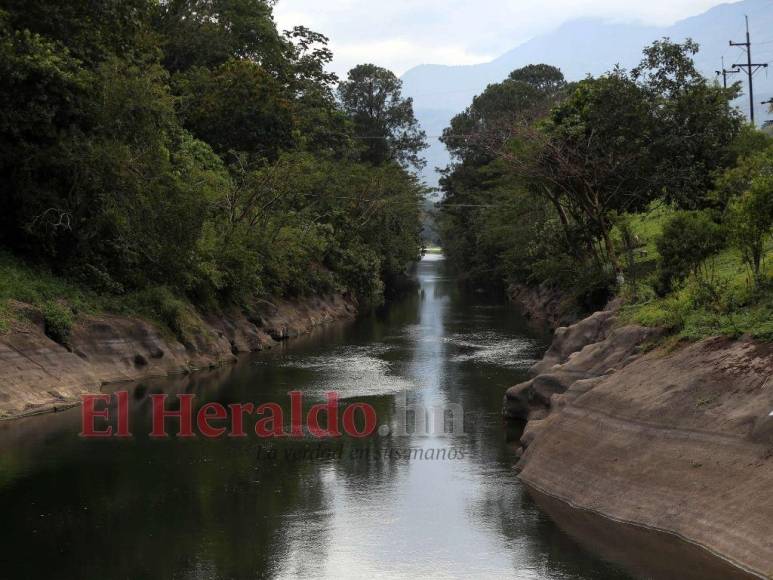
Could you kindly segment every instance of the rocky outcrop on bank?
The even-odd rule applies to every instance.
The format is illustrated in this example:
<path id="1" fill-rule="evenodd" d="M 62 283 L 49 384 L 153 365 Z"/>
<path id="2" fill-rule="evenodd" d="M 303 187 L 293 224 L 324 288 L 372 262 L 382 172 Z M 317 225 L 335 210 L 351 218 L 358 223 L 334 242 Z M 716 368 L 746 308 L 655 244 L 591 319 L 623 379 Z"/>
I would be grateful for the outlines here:
<path id="1" fill-rule="evenodd" d="M 9 333 L 0 336 L 0 418 L 11 418 L 69 407 L 79 403 L 82 394 L 98 392 L 106 384 L 188 372 L 235 362 L 237 354 L 257 351 L 272 347 L 280 341 L 299 336 L 326 322 L 355 317 L 356 305 L 353 300 L 340 296 L 320 297 L 291 302 L 263 303 L 250 315 L 237 311 L 208 316 L 203 319 L 199 328 L 181 341 L 164 332 L 155 325 L 140 319 L 112 315 L 82 316 L 73 328 L 66 347 L 46 336 L 42 317 L 27 306 L 27 324 L 17 326 Z"/>
<path id="2" fill-rule="evenodd" d="M 503 413 L 508 417 L 529 420 L 521 440 L 520 478 L 532 488 L 568 504 L 618 521 L 671 533 L 761 577 L 773 577 L 773 453 L 773 345 L 744 339 L 713 338 L 672 348 L 654 348 L 658 331 L 635 326 L 619 326 L 614 310 L 597 313 L 571 327 L 559 329 L 546 358 L 532 369 L 533 379 L 507 390 Z"/>

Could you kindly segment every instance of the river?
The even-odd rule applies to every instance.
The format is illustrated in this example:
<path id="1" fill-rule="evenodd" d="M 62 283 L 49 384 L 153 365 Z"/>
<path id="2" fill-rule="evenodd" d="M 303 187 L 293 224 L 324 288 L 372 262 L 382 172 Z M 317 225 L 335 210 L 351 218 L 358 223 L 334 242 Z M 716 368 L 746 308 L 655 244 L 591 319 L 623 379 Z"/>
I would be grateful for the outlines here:
<path id="1" fill-rule="evenodd" d="M 512 306 L 460 291 L 446 272 L 442 257 L 429 256 L 418 265 L 419 289 L 376 313 L 348 323 L 333 324 L 267 352 L 246 357 L 236 366 L 112 389 L 130 389 L 132 438 L 87 440 L 79 437 L 81 409 L 0 424 L 0 512 L 2 516 L 2 578 L 156 579 L 337 578 L 451 578 L 596 579 L 628 577 L 628 573 L 602 550 L 588 551 L 552 521 L 519 482 L 514 471 L 517 426 L 506 427 L 499 416 L 504 389 L 522 380 L 547 343 L 545 333 L 529 327 Z M 369 403 L 376 411 L 379 424 L 392 428 L 365 438 L 317 439 L 311 436 L 265 440 L 255 436 L 156 440 L 149 437 L 150 393 L 195 393 L 197 402 L 276 402 L 289 409 L 288 391 L 303 391 L 306 406 L 322 401 L 326 392 L 336 391 L 344 401 Z M 414 407 L 464 409 L 464 432 L 400 435 L 402 400 Z M 424 457 L 396 453 L 405 450 L 433 450 Z"/>

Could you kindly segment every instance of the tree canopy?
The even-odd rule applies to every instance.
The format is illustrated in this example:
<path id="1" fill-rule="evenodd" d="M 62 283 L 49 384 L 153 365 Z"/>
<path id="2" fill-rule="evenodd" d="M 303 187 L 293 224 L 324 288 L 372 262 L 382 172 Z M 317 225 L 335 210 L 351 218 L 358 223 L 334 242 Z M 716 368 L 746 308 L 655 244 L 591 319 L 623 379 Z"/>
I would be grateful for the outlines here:
<path id="1" fill-rule="evenodd" d="M 421 168 L 425 164 L 419 153 L 427 146 L 425 133 L 421 130 L 413 111 L 412 99 L 401 97 L 402 81 L 392 72 L 372 64 L 362 64 L 349 71 L 346 80 L 340 83 L 338 91 L 343 108 L 353 120 L 356 138 L 362 140 L 363 160 L 378 165 L 390 161 L 395 161 L 407 166 Z"/>
<path id="2" fill-rule="evenodd" d="M 445 171 L 441 183 L 445 193 L 439 220 L 451 261 L 476 283 L 507 282 L 545 283 L 578 288 L 581 294 L 604 296 L 596 290 L 608 287 L 608 296 L 624 268 L 614 230 L 622 214 L 637 214 L 661 202 L 677 209 L 694 210 L 716 206 L 715 179 L 760 139 L 742 130 L 743 118 L 729 103 L 738 93 L 738 85 L 725 89 L 699 75 L 693 60 L 699 46 L 690 40 L 680 44 L 664 38 L 645 48 L 640 65 L 630 71 L 619 69 L 575 83 L 566 83 L 559 70 L 546 64 L 531 65 L 515 71 L 474 98 L 470 107 L 452 119 L 442 138 L 455 161 Z"/>
<path id="3" fill-rule="evenodd" d="M 366 65 L 380 85 L 381 108 L 368 127 L 360 109 L 336 99 L 337 78 L 326 69 L 332 58 L 327 37 L 302 26 L 281 33 L 273 20 L 273 2 L 265 0 L 164 0 L 91 1 L 5 0 L 0 11 L 0 147 L 0 178 L 3 182 L 0 242 L 3 248 L 98 291 L 121 295 L 160 285 L 203 305 L 247 301 L 261 297 L 338 291 L 355 293 L 364 300 L 380 300 L 386 286 L 420 253 L 419 222 L 423 188 L 406 166 L 416 165 L 423 138 L 408 101 L 399 96 L 399 80 L 389 71 Z M 380 136 L 364 149 L 356 132 Z M 355 86 L 342 82 L 342 94 L 352 94 Z M 349 80 L 364 81 L 356 71 Z"/>

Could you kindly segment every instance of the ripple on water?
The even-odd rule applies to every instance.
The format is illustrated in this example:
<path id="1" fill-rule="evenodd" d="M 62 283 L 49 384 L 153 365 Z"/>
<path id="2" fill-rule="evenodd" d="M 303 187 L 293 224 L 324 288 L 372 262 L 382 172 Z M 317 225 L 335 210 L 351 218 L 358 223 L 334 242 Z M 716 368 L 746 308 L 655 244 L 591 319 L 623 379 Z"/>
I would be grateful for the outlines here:
<path id="1" fill-rule="evenodd" d="M 468 333 L 457 333 L 442 339 L 460 351 L 450 357 L 451 362 L 468 362 L 522 369 L 530 367 L 536 362 L 537 342 L 523 337 L 514 337 L 504 336 L 500 333 L 491 331 L 483 331 Z"/>
<path id="2" fill-rule="evenodd" d="M 337 391 L 342 398 L 369 395 L 392 394 L 416 388 L 415 382 L 394 373 L 390 362 L 380 357 L 394 347 L 381 343 L 375 343 L 370 345 L 342 347 L 326 355 L 297 357 L 289 356 L 282 361 L 281 366 L 315 371 L 316 377 L 304 389 L 305 393 L 313 394 L 317 393 L 322 394 L 329 391 Z"/>

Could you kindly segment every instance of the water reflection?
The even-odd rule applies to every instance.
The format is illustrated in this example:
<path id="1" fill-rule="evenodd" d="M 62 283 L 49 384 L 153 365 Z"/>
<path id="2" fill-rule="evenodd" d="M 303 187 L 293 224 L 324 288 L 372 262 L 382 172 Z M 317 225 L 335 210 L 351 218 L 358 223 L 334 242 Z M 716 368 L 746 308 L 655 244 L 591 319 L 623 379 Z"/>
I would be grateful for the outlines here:
<path id="1" fill-rule="evenodd" d="M 463 295 L 445 275 L 442 260 L 434 258 L 419 265 L 420 290 L 369 318 L 325 328 L 276 350 L 244 359 L 236 366 L 190 376 L 148 381 L 132 386 L 132 440 L 80 440 L 79 410 L 0 424 L 0 508 L 5 524 L 1 530 L 3 576 L 13 578 L 195 579 L 416 577 L 625 578 L 621 568 L 587 550 L 553 524 L 526 494 L 512 470 L 517 432 L 506 432 L 499 417 L 503 389 L 523 378 L 525 369 L 541 352 L 545 338 L 527 327 L 515 311 L 497 302 Z M 236 439 L 149 440 L 149 396 L 154 393 L 194 393 L 198 402 L 278 402 L 288 410 L 288 390 L 302 390 L 308 404 L 322 399 L 327 390 L 339 391 L 342 397 L 373 404 L 381 425 L 395 422 L 399 397 L 427 406 L 461 404 L 465 411 L 466 436 L 392 436 L 328 441 Z M 393 454 L 395 450 L 438 448 L 459 450 L 454 459 L 417 461 Z"/>

